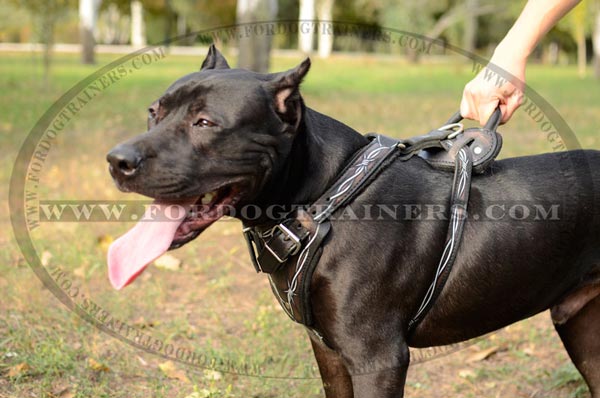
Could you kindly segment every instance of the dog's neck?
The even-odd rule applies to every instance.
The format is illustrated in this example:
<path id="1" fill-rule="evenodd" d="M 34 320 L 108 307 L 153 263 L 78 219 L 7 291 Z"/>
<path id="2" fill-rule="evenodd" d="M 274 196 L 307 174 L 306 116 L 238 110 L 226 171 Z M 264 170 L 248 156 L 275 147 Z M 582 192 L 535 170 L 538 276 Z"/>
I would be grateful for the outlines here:
<path id="1" fill-rule="evenodd" d="M 333 183 L 335 178 L 355 152 L 368 143 L 367 139 L 355 130 L 336 120 L 321 114 L 309 108 L 304 108 L 302 120 L 299 127 L 290 152 L 281 170 L 265 190 L 268 194 L 269 200 L 259 198 L 256 204 L 264 210 L 269 206 L 277 205 L 279 209 L 299 205 L 311 204 Z M 277 220 L 260 219 L 253 222 L 246 222 L 247 225 L 259 225 L 265 223 L 272 223 Z"/>

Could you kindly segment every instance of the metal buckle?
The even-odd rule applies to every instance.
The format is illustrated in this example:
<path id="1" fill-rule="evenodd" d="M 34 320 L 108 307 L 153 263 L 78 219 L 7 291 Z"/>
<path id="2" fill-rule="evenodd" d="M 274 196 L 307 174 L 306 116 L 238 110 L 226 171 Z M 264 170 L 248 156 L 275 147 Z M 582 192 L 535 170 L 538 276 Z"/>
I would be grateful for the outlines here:
<path id="1" fill-rule="evenodd" d="M 254 243 L 254 239 L 252 233 L 252 227 L 244 227 L 243 230 L 243 234 L 245 239 L 247 243 L 248 249 L 250 253 L 251 259 L 257 273 L 262 272 L 262 270 L 258 261 L 258 257 L 256 251 L 256 247 Z"/>
<path id="2" fill-rule="evenodd" d="M 273 256 L 279 263 L 284 263 L 287 259 L 288 256 L 292 256 L 296 254 L 300 251 L 301 247 L 301 243 L 300 238 L 284 225 L 282 224 L 278 224 L 273 227 L 273 232 L 278 229 L 278 230 L 293 242 L 293 250 L 283 259 L 272 250 L 269 246 L 267 242 L 265 242 L 265 247 Z"/>
<path id="3" fill-rule="evenodd" d="M 450 123 L 452 124 L 447 124 L 437 129 L 443 131 L 448 130 L 449 132 L 447 139 L 453 139 L 464 131 L 464 125 L 461 123 Z"/>

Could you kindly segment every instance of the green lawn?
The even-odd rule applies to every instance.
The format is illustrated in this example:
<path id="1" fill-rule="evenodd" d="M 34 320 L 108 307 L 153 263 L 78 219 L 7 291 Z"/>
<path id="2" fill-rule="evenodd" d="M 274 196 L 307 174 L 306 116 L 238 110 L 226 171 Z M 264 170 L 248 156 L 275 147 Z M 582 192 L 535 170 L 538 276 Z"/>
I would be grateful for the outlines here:
<path id="1" fill-rule="evenodd" d="M 231 360 L 239 370 L 245 363 L 260 366 L 261 374 L 284 378 L 249 377 L 221 372 L 205 372 L 175 363 L 131 347 L 103 333 L 73 314 L 46 290 L 22 258 L 10 230 L 10 212 L 7 205 L 9 177 L 20 145 L 41 115 L 69 88 L 118 56 L 100 55 L 98 66 L 82 66 L 75 55 L 57 54 L 48 84 L 42 82 L 40 54 L 0 54 L 0 144 L 4 154 L 0 159 L 0 196 L 2 231 L 0 235 L 0 289 L 4 292 L 0 306 L 0 397 L 256 397 L 319 397 L 321 392 L 308 342 L 301 328 L 291 323 L 275 303 L 264 276 L 255 274 L 245 251 L 238 222 L 222 221 L 196 241 L 172 253 L 183 262 L 180 270 L 172 271 L 151 267 L 135 284 L 118 293 L 110 289 L 105 270 L 105 247 L 98 241 L 118 236 L 132 225 L 108 223 L 46 223 L 32 233 L 34 244 L 50 269 L 64 271 L 67 279 L 111 315 L 164 342 L 195 349 L 216 360 Z M 457 60 L 445 63 L 410 65 L 390 57 L 336 57 L 326 60 L 316 59 L 302 89 L 307 105 L 343 121 L 364 133 L 375 131 L 400 138 L 423 133 L 439 125 L 458 108 L 462 87 L 472 77 L 471 64 Z M 168 56 L 112 85 L 80 111 L 59 135 L 46 161 L 39 186 L 40 199 L 131 199 L 135 196 L 118 192 L 107 173 L 104 155 L 116 142 L 145 130 L 146 108 L 174 79 L 199 68 L 201 58 Z M 547 319 L 538 317 L 512 327 L 461 352 L 411 369 L 407 386 L 409 396 L 434 397 L 508 396 L 563 397 L 585 396 L 581 381 L 568 361 Z M 591 78 L 579 79 L 573 67 L 530 66 L 527 83 L 554 107 L 575 133 L 583 148 L 600 148 L 600 82 Z M 552 147 L 538 125 L 522 110 L 501 130 L 505 143 L 503 157 L 551 151 Z M 465 363 L 475 351 L 492 346 L 500 348 L 489 360 Z M 274 59 L 273 71 L 291 67 L 302 60 L 288 57 Z"/>

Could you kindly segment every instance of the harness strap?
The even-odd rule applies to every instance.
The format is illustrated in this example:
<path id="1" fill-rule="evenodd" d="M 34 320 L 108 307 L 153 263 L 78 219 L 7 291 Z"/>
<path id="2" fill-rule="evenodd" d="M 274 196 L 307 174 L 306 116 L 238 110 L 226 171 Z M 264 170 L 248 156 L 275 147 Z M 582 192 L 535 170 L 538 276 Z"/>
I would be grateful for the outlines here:
<path id="1" fill-rule="evenodd" d="M 319 224 L 314 224 L 315 228 L 302 250 L 290 263 L 289 267 L 280 267 L 276 272 L 267 275 L 272 289 L 275 296 L 286 313 L 291 319 L 306 326 L 312 326 L 314 323 L 310 298 L 310 281 L 321 255 L 323 248 L 322 244 L 330 230 L 331 224 L 328 220 Z"/>
<path id="2" fill-rule="evenodd" d="M 399 141 L 385 136 L 372 134 L 367 136 L 371 141 L 354 159 L 332 186 L 318 199 L 312 204 L 308 210 L 317 222 L 321 222 L 331 216 L 336 210 L 350 202 L 360 191 L 364 190 L 374 175 L 381 171 L 381 166 L 387 161 L 389 156 L 396 152 L 399 147 Z"/>
<path id="3" fill-rule="evenodd" d="M 467 143 L 463 142 L 461 147 L 457 148 L 457 152 L 451 198 L 451 214 L 445 243 L 443 252 L 435 273 L 434 278 L 427 291 L 421 304 L 416 313 L 408 324 L 410 334 L 428 312 L 441 292 L 450 274 L 451 269 L 456 257 L 462 238 L 465 222 L 467 218 L 467 207 L 469 198 L 472 166 L 471 152 L 467 149 Z"/>
<path id="4" fill-rule="evenodd" d="M 486 171 L 499 153 L 502 146 L 502 137 L 496 131 L 501 119 L 502 115 L 498 107 L 483 128 L 472 128 L 463 130 L 463 126 L 460 122 L 462 118 L 459 112 L 452 116 L 445 125 L 424 135 L 417 136 L 401 141 L 402 151 L 400 159 L 404 161 L 416 155 L 428 162 L 433 168 L 450 172 L 454 170 L 456 161 L 457 149 L 466 146 L 471 155 L 473 172 L 480 174 Z"/>

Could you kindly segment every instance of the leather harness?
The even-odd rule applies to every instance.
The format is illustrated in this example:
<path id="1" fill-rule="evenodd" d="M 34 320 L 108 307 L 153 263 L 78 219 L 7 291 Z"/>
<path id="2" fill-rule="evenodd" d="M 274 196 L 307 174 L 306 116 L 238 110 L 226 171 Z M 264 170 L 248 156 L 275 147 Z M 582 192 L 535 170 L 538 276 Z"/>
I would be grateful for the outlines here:
<path id="1" fill-rule="evenodd" d="M 408 324 L 409 333 L 415 328 L 431 308 L 448 278 L 459 248 L 466 216 L 472 172 L 483 173 L 493 161 L 501 149 L 502 137 L 495 131 L 502 117 L 498 108 L 483 128 L 472 128 L 465 130 L 459 122 L 462 118 L 458 112 L 443 126 L 424 135 L 404 140 L 398 140 L 375 134 L 366 135 L 370 142 L 355 154 L 332 185 L 311 205 L 296 208 L 274 223 L 266 226 L 244 227 L 244 232 L 251 258 L 256 270 L 267 274 L 274 294 L 284 310 L 291 319 L 306 326 L 322 339 L 321 335 L 315 330 L 310 298 L 310 281 L 325 245 L 324 241 L 332 227 L 330 217 L 338 210 L 348 204 L 368 186 L 385 167 L 396 160 L 407 161 L 415 155 L 420 156 L 434 168 L 454 172 L 451 195 L 450 220 L 443 252 L 434 277 L 416 313 Z"/>

